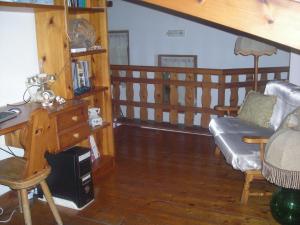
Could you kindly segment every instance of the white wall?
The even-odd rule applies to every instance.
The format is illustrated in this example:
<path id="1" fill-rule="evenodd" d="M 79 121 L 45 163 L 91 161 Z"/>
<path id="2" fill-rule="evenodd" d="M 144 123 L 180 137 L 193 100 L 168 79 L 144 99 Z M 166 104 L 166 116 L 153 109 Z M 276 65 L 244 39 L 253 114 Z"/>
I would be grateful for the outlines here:
<path id="1" fill-rule="evenodd" d="M 30 13 L 12 12 L 0 10 L 0 77 L 0 106 L 10 103 L 14 103 L 22 100 L 22 96 L 25 89 L 25 78 L 38 72 L 37 48 L 36 44 L 34 14 Z M 9 189 L 0 185 L 0 195 Z M 7 157 L 9 155 L 0 151 L 0 159 Z M 1 147 L 5 148 L 3 137 L 1 137 L 0 142 Z M 22 151 L 17 151 L 16 154 L 22 154 Z"/>
<path id="2" fill-rule="evenodd" d="M 295 53 L 291 53 L 290 56 L 290 82 L 292 83 L 300 86 L 300 55 Z"/>
<path id="3" fill-rule="evenodd" d="M 130 61 L 132 65 L 157 65 L 157 60 L 156 58 L 158 54 L 193 54 L 198 55 L 198 67 L 207 68 L 222 68 L 249 67 L 253 67 L 253 57 L 235 56 L 233 51 L 236 38 L 236 35 L 225 32 L 188 20 L 131 3 L 120 0 L 113 0 L 113 7 L 109 9 L 109 30 L 129 30 L 130 46 Z M 282 51 L 278 51 L 278 54 L 270 57 L 266 56 L 260 57 L 260 66 L 285 66 L 289 65 L 289 53 Z M 185 30 L 185 37 L 168 37 L 166 34 L 168 30 L 175 30 L 180 29 Z"/>

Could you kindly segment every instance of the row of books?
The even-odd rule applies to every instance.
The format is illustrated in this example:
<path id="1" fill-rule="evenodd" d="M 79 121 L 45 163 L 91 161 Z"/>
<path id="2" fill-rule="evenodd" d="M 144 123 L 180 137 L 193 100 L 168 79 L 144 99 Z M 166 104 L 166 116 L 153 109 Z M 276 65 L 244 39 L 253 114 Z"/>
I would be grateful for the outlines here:
<path id="1" fill-rule="evenodd" d="M 68 6 L 73 7 L 80 7 L 82 8 L 91 7 L 91 0 L 68 0 Z"/>
<path id="2" fill-rule="evenodd" d="M 73 85 L 74 95 L 76 95 L 77 96 L 90 91 L 91 89 L 90 76 L 89 69 L 89 65 L 88 61 L 75 61 L 73 62 L 72 63 L 72 71 Z"/>

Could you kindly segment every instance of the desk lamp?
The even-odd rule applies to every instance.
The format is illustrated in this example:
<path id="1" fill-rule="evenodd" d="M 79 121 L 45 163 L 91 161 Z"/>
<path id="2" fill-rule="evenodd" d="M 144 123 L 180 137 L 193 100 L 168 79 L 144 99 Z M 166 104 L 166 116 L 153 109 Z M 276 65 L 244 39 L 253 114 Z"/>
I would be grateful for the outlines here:
<path id="1" fill-rule="evenodd" d="M 275 219 L 278 222 L 283 225 L 300 225 L 300 111 L 298 108 L 294 113 L 289 115 L 278 130 L 270 139 L 266 147 L 265 157 L 263 163 L 262 174 L 267 180 L 279 186 L 278 190 L 274 192 L 270 204 L 272 214 Z"/>

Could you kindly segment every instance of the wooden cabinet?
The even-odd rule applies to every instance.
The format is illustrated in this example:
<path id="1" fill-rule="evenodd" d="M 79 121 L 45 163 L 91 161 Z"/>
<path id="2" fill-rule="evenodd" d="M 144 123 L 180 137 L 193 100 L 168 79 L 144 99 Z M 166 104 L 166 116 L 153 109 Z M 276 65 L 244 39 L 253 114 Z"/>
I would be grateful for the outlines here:
<path id="1" fill-rule="evenodd" d="M 86 117 L 86 112 L 82 112 L 83 108 L 79 108 L 57 116 L 57 126 L 59 137 L 59 145 L 63 148 L 68 147 L 79 141 L 89 133 L 94 136 L 100 155 L 100 160 L 95 163 L 95 170 L 101 170 L 98 172 L 103 174 L 102 167 L 107 171 L 114 167 L 114 143 L 112 123 L 111 91 L 108 55 L 107 24 L 107 12 L 105 0 L 91 0 L 91 7 L 87 8 L 77 8 L 65 6 L 67 0 L 55 0 L 55 5 L 47 5 L 23 3 L 0 2 L 0 8 L 18 9 L 15 11 L 26 11 L 30 10 L 34 12 L 36 25 L 36 35 L 39 61 L 43 62 L 43 68 L 46 73 L 55 74 L 57 81 L 50 87 L 56 94 L 68 99 L 85 99 L 88 103 L 88 107 L 101 107 L 101 116 L 104 121 L 103 126 L 96 127 L 92 129 L 78 126 L 78 122 Z M 89 21 L 95 29 L 96 33 L 96 44 L 102 47 L 100 50 L 96 50 L 77 53 L 71 53 L 67 32 L 67 21 L 72 18 L 83 18 Z M 73 83 L 71 69 L 73 60 L 84 60 L 89 62 L 91 87 L 91 91 L 75 97 L 73 90 Z M 89 145 L 86 139 L 81 145 Z"/>

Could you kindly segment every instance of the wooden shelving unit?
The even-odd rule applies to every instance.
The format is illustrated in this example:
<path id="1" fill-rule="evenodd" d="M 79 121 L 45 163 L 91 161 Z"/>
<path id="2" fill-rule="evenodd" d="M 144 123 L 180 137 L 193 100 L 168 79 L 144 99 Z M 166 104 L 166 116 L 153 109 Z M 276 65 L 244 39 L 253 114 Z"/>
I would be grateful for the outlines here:
<path id="1" fill-rule="evenodd" d="M 109 59 L 108 61 L 107 19 L 106 0 L 91 0 L 91 7 L 87 8 L 75 8 L 66 6 L 67 0 L 55 0 L 53 5 L 48 5 L 24 3 L 4 2 L 0 0 L 0 8 L 3 10 L 30 11 L 35 12 L 37 46 L 38 50 L 38 57 L 43 63 L 43 68 L 46 73 L 55 74 L 57 79 L 51 87 L 55 94 L 63 97 L 67 99 L 84 99 L 88 101 L 89 107 L 99 107 L 101 110 L 101 116 L 104 122 L 102 126 L 91 128 L 91 135 L 93 135 L 97 146 L 100 152 L 101 158 L 96 161 L 93 170 L 98 175 L 103 175 L 113 169 L 114 165 L 114 141 L 112 123 L 112 105 L 110 86 Z M 77 53 L 71 53 L 70 45 L 67 33 L 68 28 L 66 22 L 73 18 L 83 18 L 89 21 L 96 31 L 96 45 L 101 46 L 101 49 Z M 92 90 L 79 96 L 74 96 L 71 63 L 74 60 L 85 60 L 89 62 L 90 78 Z M 86 140 L 82 145 L 89 145 Z"/>

